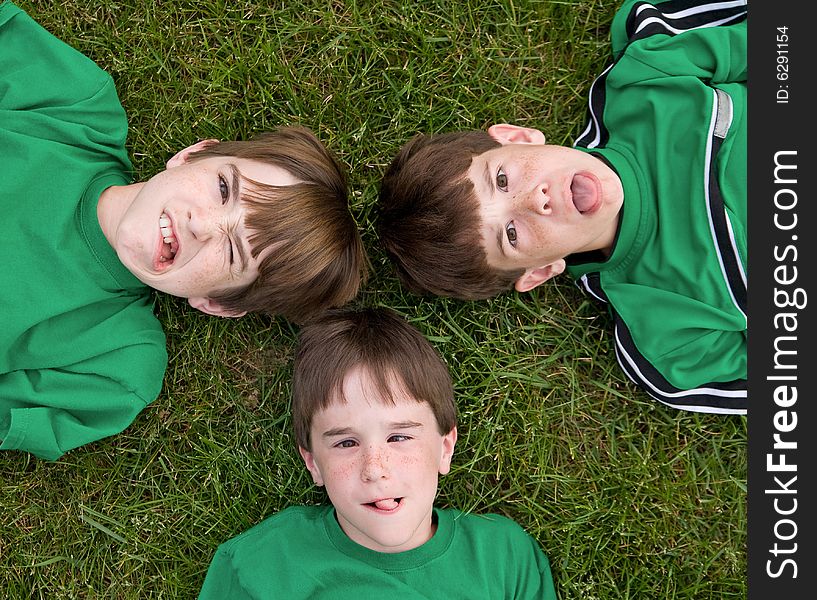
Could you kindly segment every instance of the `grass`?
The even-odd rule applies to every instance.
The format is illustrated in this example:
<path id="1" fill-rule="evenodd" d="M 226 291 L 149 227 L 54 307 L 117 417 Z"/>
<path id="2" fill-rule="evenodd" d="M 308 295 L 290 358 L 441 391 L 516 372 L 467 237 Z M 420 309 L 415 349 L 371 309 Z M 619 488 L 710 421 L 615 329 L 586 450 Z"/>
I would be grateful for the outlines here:
<path id="1" fill-rule="evenodd" d="M 373 274 L 358 302 L 394 307 L 433 341 L 452 369 L 460 414 L 460 438 L 452 472 L 442 479 L 438 504 L 478 512 L 499 512 L 518 520 L 541 544 L 551 561 L 561 599 L 725 599 L 746 597 L 746 418 L 684 413 L 660 406 L 628 383 L 615 364 L 607 317 L 565 277 L 529 295 L 506 294 L 490 301 L 472 303 L 415 297 L 400 288 L 377 244 L 371 217 L 380 176 L 391 157 L 414 133 L 480 128 L 502 121 L 539 127 L 553 143 L 569 144 L 583 127 L 586 92 L 607 61 L 609 24 L 619 1 L 444 0 L 411 1 L 170 2 L 58 0 L 20 2 L 41 24 L 112 72 L 131 123 L 129 148 L 139 179 L 154 175 L 179 148 L 208 137 L 241 138 L 284 123 L 308 125 L 340 157 L 350 174 L 351 204 L 372 260 Z M 202 316 L 174 297 L 159 295 L 155 310 L 166 328 L 170 361 L 162 394 L 124 433 L 73 451 L 54 464 L 17 453 L 0 453 L 0 588 L 8 599 L 195 599 L 216 546 L 290 504 L 324 502 L 324 493 L 313 487 L 293 445 L 288 408 L 291 361 L 298 328 L 281 319 L 251 316 L 235 321 Z"/>

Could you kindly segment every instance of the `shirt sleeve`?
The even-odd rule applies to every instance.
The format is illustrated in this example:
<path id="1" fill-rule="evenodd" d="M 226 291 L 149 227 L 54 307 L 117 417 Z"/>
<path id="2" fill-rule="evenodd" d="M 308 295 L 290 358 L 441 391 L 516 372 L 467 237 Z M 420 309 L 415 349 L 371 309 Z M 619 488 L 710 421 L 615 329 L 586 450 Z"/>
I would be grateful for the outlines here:
<path id="1" fill-rule="evenodd" d="M 736 316 L 727 314 L 703 302 L 687 298 L 682 302 L 674 302 L 674 295 L 668 292 L 653 290 L 648 321 L 628 320 L 611 308 L 611 313 L 615 322 L 614 339 L 618 362 L 629 378 L 656 399 L 672 407 L 691 411 L 730 414 L 744 414 L 747 409 L 747 331 L 744 325 L 740 325 Z"/>
<path id="2" fill-rule="evenodd" d="M 239 580 L 237 571 L 234 567 L 231 553 L 222 546 L 218 548 L 214 557 L 208 568 L 202 588 L 197 600 L 252 600 L 252 598 L 242 586 Z"/>
<path id="3" fill-rule="evenodd" d="M 611 30 L 611 42 L 614 58 L 618 61 L 625 53 L 628 60 L 641 62 L 648 68 L 667 76 L 694 76 L 713 83 L 747 82 L 747 2 L 729 0 L 720 2 L 669 0 L 664 2 L 627 1 L 615 15 Z"/>
<path id="4" fill-rule="evenodd" d="M 45 130 L 51 121 L 74 123 L 85 131 L 88 138 L 103 145 L 116 147 L 124 142 L 120 125 L 126 118 L 120 102 L 99 101 L 117 95 L 112 77 L 79 51 L 52 35 L 26 13 L 11 2 L 1 2 L 0 7 L 0 111 L 28 111 L 39 116 Z M 76 77 L 76 73 L 82 73 L 83 77 Z M 114 137 L 112 144 L 108 137 Z"/>
<path id="5" fill-rule="evenodd" d="M 514 598 L 520 600 L 556 600 L 556 593 L 548 559 L 536 541 L 528 536 L 527 560 L 520 560 L 519 587 Z"/>
<path id="6" fill-rule="evenodd" d="M 102 354 L 77 363 L 60 367 L 10 371 L 0 376 L 0 449 L 25 451 L 45 460 L 56 460 L 69 451 L 80 446 L 122 432 L 160 392 L 167 360 L 163 337 L 159 332 L 153 339 Z"/>
<path id="7" fill-rule="evenodd" d="M 538 541 L 531 536 L 521 525 L 508 518 L 493 516 L 492 518 L 498 527 L 493 533 L 493 552 L 496 558 L 503 557 L 504 567 L 496 573 L 502 572 L 507 579 L 505 597 L 520 600 L 556 600 L 556 593 L 549 562 Z"/>

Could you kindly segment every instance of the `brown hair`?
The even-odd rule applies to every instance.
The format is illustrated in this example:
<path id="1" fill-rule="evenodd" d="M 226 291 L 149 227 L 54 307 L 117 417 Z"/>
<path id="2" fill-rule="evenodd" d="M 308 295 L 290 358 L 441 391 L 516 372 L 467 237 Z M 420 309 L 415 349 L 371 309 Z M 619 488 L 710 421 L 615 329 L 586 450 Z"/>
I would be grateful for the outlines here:
<path id="1" fill-rule="evenodd" d="M 452 382 L 446 364 L 428 340 L 417 330 L 391 309 L 381 308 L 345 309 L 331 311 L 302 329 L 294 363 L 292 407 L 293 423 L 297 444 L 307 450 L 311 449 L 310 432 L 313 416 L 334 402 L 345 402 L 342 390 L 344 379 L 355 368 L 364 368 L 382 399 L 394 403 L 393 390 L 398 386 L 417 401 L 429 404 L 436 418 L 439 432 L 444 435 L 456 427 L 456 411 L 454 403 Z"/>
<path id="2" fill-rule="evenodd" d="M 242 198 L 248 205 L 246 223 L 250 233 L 249 241 L 253 258 L 270 248 L 270 253 L 260 262 L 258 279 L 243 288 L 214 291 L 210 296 L 226 309 L 281 315 L 295 322 L 304 322 L 329 308 L 343 305 L 355 297 L 367 273 L 366 255 L 356 224 L 349 210 L 345 175 L 337 160 L 308 129 L 301 127 L 285 127 L 261 134 L 251 140 L 219 142 L 191 155 L 190 161 L 216 156 L 230 156 L 275 165 L 284 169 L 300 182 L 289 186 L 274 186 L 248 180 L 248 191 Z"/>
<path id="3" fill-rule="evenodd" d="M 419 134 L 406 143 L 389 166 L 380 186 L 377 226 L 379 237 L 403 284 L 416 293 L 429 293 L 469 300 L 489 298 L 509 289 L 524 270 L 502 271 L 488 265 L 480 234 L 481 220 L 472 182 L 466 177 L 473 158 L 500 145 L 484 131 L 466 131 L 434 135 Z"/>

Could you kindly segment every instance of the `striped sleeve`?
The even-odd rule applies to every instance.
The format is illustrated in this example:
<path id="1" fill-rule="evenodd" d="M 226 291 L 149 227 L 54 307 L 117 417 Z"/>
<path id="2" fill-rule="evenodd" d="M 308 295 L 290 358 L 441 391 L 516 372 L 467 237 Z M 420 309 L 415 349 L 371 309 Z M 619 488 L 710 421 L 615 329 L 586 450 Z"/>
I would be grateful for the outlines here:
<path id="1" fill-rule="evenodd" d="M 721 2 L 707 2 L 684 0 L 670 0 L 659 4 L 640 1 L 634 3 L 616 15 L 611 32 L 614 61 L 594 80 L 589 93 L 587 126 L 574 143 L 575 147 L 589 148 L 604 147 L 610 138 L 603 119 L 608 75 L 629 45 L 654 36 L 674 38 L 683 34 L 710 35 L 712 28 L 722 28 L 725 37 L 728 27 L 744 23 L 747 18 L 747 0 L 732 0 Z M 702 57 L 703 52 L 709 52 L 710 44 L 695 44 L 694 40 L 683 38 L 684 53 L 701 63 L 695 65 L 699 75 L 715 81 L 741 81 L 746 79 L 746 36 L 744 31 L 715 45 L 723 55 Z"/>
<path id="2" fill-rule="evenodd" d="M 670 383 L 658 369 L 640 353 L 627 325 L 615 309 L 611 305 L 600 283 L 598 273 L 591 273 L 583 276 L 577 281 L 577 285 L 601 302 L 607 303 L 614 322 L 614 342 L 617 361 L 628 378 L 648 393 L 653 398 L 671 407 L 688 411 L 721 414 L 747 414 L 747 379 L 741 378 L 724 382 L 703 382 L 685 389 L 679 388 Z"/>

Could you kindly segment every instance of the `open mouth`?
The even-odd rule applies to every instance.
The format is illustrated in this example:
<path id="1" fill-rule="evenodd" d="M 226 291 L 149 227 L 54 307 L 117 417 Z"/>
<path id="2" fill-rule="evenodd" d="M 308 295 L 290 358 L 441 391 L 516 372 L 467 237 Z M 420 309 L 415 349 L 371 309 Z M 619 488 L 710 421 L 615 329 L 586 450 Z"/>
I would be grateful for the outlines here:
<path id="1" fill-rule="evenodd" d="M 174 233 L 171 220 L 166 213 L 161 213 L 159 220 L 159 224 L 160 234 L 162 239 L 161 246 L 159 250 L 158 261 L 160 267 L 165 268 L 172 263 L 178 251 L 179 246 L 178 241 Z"/>
<path id="2" fill-rule="evenodd" d="M 389 512 L 395 510 L 400 506 L 403 499 L 401 496 L 396 498 L 385 498 L 364 504 L 364 505 L 380 511 L 384 511 Z"/>
<path id="3" fill-rule="evenodd" d="M 577 211 L 582 214 L 591 214 L 601 205 L 601 196 L 598 179 L 588 174 L 578 173 L 573 178 L 570 185 L 570 189 L 573 203 Z"/>

